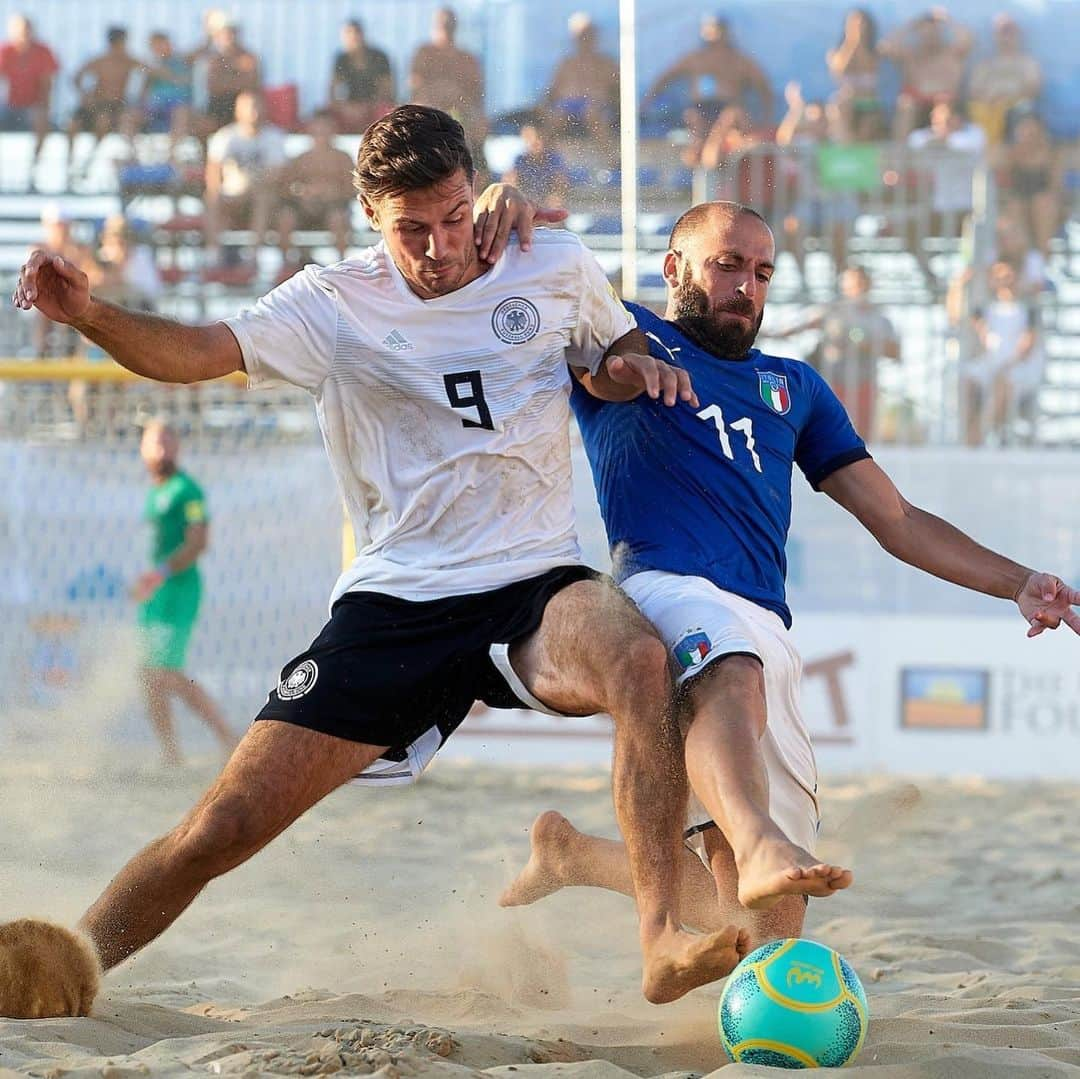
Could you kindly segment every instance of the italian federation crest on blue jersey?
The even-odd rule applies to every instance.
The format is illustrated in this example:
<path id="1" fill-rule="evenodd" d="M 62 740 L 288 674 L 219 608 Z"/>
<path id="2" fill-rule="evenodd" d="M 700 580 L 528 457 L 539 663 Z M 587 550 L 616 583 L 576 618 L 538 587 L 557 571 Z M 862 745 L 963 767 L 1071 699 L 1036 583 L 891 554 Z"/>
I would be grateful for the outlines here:
<path id="1" fill-rule="evenodd" d="M 699 629 L 687 634 L 676 644 L 674 650 L 676 658 L 682 668 L 687 670 L 702 663 L 712 650 L 712 644 L 707 634 Z"/>
<path id="2" fill-rule="evenodd" d="M 787 376 L 771 372 L 766 372 L 758 370 L 758 374 L 760 396 L 763 402 L 779 415 L 784 415 L 790 410 L 791 400 L 788 385 Z"/>

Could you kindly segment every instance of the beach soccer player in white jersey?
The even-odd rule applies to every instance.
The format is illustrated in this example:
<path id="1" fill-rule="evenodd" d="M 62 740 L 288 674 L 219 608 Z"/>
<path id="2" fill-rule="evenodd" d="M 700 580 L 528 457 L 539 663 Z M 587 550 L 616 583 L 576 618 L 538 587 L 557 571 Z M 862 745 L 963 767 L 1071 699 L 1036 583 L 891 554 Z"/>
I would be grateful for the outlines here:
<path id="1" fill-rule="evenodd" d="M 686 768 L 697 804 L 686 831 L 683 916 L 687 924 L 713 928 L 743 915 L 754 948 L 771 938 L 801 936 L 807 896 L 828 896 L 852 883 L 850 871 L 820 864 L 813 853 L 818 823 L 814 753 L 798 707 L 800 660 L 788 637 L 784 548 L 790 522 L 792 467 L 854 515 L 892 555 L 945 580 L 1016 603 L 1032 637 L 1063 622 L 1080 633 L 1079 592 L 1052 575 L 1036 572 L 985 549 L 945 521 L 908 503 L 870 455 L 834 393 L 811 366 L 752 348 L 762 320 L 775 258 L 772 232 L 758 213 L 734 203 L 707 203 L 689 210 L 675 225 L 663 267 L 669 297 L 665 319 L 628 304 L 656 354 L 688 370 L 701 405 L 665 410 L 643 396 L 616 409 L 575 391 L 572 400 L 595 480 L 617 579 L 666 640 L 679 688 L 678 706 L 685 729 Z M 501 899 L 505 906 L 532 902 L 564 886 L 594 885 L 631 893 L 628 864 L 621 844 L 580 833 L 560 814 L 550 811 L 534 822 L 532 859 Z"/>
<path id="2" fill-rule="evenodd" d="M 440 110 L 406 104 L 369 127 L 357 156 L 356 178 L 362 206 L 383 241 L 358 257 L 327 268 L 309 266 L 234 319 L 193 327 L 98 301 L 75 266 L 46 250 L 33 253 L 20 273 L 13 302 L 74 326 L 133 372 L 165 382 L 194 382 L 243 370 L 253 385 L 284 381 L 311 391 L 329 455 L 358 537 L 359 553 L 333 590 L 330 620 L 308 650 L 287 664 L 268 700 L 214 785 L 174 830 L 149 845 L 121 870 L 79 923 L 106 970 L 154 939 L 176 919 L 209 881 L 247 860 L 329 792 L 364 772 L 375 783 L 416 775 L 479 699 L 495 707 L 527 706 L 558 714 L 611 713 L 615 726 L 613 793 L 638 892 L 645 995 L 660 1003 L 728 973 L 745 949 L 746 935 L 735 929 L 699 935 L 683 930 L 676 917 L 686 786 L 665 647 L 646 620 L 615 585 L 581 564 L 573 512 L 568 428 L 571 368 L 587 391 L 617 402 L 645 394 L 675 408 L 696 400 L 684 372 L 649 356 L 646 342 L 580 240 L 562 231 L 536 236 L 529 254 L 512 244 L 491 266 L 481 260 L 474 235 L 473 167 L 460 125 Z M 57 1007 L 88 994 L 44 986 L 40 995 Z"/>

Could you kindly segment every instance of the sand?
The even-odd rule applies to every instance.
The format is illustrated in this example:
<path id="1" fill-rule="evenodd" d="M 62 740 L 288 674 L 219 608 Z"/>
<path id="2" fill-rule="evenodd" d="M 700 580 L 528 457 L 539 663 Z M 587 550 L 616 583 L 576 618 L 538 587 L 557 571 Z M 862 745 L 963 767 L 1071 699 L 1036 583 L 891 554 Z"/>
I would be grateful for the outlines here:
<path id="1" fill-rule="evenodd" d="M 528 909 L 500 910 L 494 898 L 526 854 L 526 828 L 538 810 L 557 806 L 582 827 L 613 834 L 607 775 L 601 772 L 517 771 L 444 761 L 414 788 L 373 792 L 351 788 L 336 793 L 254 861 L 213 885 L 167 935 L 111 974 L 89 1020 L 0 1021 L 0 1075 L 125 1077 L 152 1074 L 326 1074 L 335 1070 L 437 1079 L 483 1073 L 501 1079 L 618 1079 L 633 1076 L 708 1074 L 725 1063 L 715 1033 L 716 986 L 661 1008 L 640 998 L 633 912 L 622 897 L 585 890 L 566 891 Z M 850 893 L 811 905 L 807 933 L 844 951 L 864 979 L 873 1013 L 869 1039 L 850 1077 L 1030 1077 L 1080 1074 L 1080 786 L 858 778 L 824 783 L 825 855 L 851 860 L 859 879 Z M 27 752 L 6 753 L 0 765 L 0 916 L 39 915 L 72 922 L 126 857 L 177 818 L 214 772 L 209 760 L 169 776 L 136 754 L 103 768 L 93 755 L 67 749 L 35 764 Z M 729 1065 L 724 1077 L 780 1074 L 769 1069 Z"/>

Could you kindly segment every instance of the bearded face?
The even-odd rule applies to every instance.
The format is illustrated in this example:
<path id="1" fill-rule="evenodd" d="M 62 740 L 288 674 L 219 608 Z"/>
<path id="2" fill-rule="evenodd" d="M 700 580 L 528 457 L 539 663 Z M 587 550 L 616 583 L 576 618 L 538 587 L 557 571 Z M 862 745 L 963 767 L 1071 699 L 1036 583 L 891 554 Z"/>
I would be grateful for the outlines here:
<path id="1" fill-rule="evenodd" d="M 694 282 L 690 265 L 685 264 L 678 284 L 672 291 L 673 320 L 681 331 L 707 351 L 723 359 L 742 359 L 753 345 L 762 323 L 763 313 L 756 315 L 754 305 L 748 297 L 738 295 L 711 304 L 706 291 Z M 743 315 L 750 323 L 732 317 Z"/>

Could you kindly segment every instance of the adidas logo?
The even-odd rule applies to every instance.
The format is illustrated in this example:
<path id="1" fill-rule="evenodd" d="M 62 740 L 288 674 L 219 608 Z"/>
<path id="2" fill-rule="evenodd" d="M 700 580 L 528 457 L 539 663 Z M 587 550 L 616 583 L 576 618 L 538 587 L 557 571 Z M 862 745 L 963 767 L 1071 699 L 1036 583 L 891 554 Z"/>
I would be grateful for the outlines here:
<path id="1" fill-rule="evenodd" d="M 382 341 L 383 345 L 393 351 L 401 351 L 412 350 L 415 346 L 398 330 L 394 328 Z"/>

